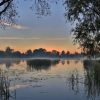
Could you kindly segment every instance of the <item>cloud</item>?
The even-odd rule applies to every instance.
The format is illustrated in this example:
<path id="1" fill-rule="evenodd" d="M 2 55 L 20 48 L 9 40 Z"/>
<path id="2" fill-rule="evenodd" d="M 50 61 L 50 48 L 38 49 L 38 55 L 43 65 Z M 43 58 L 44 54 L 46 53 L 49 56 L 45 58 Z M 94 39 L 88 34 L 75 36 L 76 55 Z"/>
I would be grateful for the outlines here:
<path id="1" fill-rule="evenodd" d="M 40 40 L 53 41 L 63 41 L 68 39 L 66 38 L 46 38 L 34 37 L 0 37 L 0 40 Z"/>
<path id="2" fill-rule="evenodd" d="M 0 37 L 0 40 L 39 40 L 41 38 L 37 37 L 29 38 L 19 37 Z"/>
<path id="3" fill-rule="evenodd" d="M 59 37 L 57 38 L 46 38 L 46 40 L 48 40 L 52 41 L 53 39 L 53 41 L 62 40 L 67 40 L 67 38 L 64 38 L 60 37 L 62 38 Z"/>
<path id="4" fill-rule="evenodd" d="M 23 25 L 13 24 L 9 23 L 5 21 L 0 21 L 0 23 L 8 27 L 16 29 L 27 29 L 29 27 L 21 26 Z"/>

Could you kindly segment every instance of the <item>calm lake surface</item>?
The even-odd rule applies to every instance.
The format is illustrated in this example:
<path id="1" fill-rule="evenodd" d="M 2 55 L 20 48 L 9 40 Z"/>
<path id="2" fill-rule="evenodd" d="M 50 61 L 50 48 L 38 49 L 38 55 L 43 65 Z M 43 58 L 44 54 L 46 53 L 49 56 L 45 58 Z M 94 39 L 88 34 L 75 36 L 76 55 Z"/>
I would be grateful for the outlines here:
<path id="1" fill-rule="evenodd" d="M 10 95 L 10 97 L 6 99 L 0 99 L 1 100 L 100 100 L 100 67 L 99 69 L 100 62 L 98 61 L 94 67 L 93 62 L 87 61 L 77 60 L 66 60 L 62 59 L 58 60 L 57 59 L 53 60 L 45 59 L 28 59 L 24 60 L 12 59 L 7 60 L 3 59 L 3 61 L 1 58 L 0 63 L 0 67 L 8 77 L 8 79 L 10 83 L 9 91 Z"/>

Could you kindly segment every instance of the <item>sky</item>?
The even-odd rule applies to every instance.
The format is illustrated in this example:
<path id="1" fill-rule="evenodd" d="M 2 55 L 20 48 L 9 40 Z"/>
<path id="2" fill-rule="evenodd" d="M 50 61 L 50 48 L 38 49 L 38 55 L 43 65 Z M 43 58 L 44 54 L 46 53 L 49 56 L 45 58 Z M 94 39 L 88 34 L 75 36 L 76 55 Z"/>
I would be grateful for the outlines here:
<path id="1" fill-rule="evenodd" d="M 73 25 L 68 22 L 66 22 L 66 20 L 64 16 L 64 7 L 63 7 L 61 2 L 57 3 L 59 4 L 53 3 L 51 5 L 51 14 L 47 16 L 41 16 L 41 17 L 36 14 L 36 11 L 33 7 L 33 10 L 30 9 L 32 2 L 27 0 L 28 1 L 19 0 L 19 3 L 17 3 L 18 8 L 17 9 L 18 13 L 19 14 L 17 15 L 21 17 L 16 17 L 16 24 L 15 24 L 12 26 L 9 24 L 5 22 L 2 22 L 5 24 L 6 28 L 7 29 L 4 29 L 0 28 L 0 49 L 4 50 L 7 46 L 9 46 L 14 49 L 16 50 L 20 50 L 20 51 L 24 52 L 29 49 L 45 48 L 46 49 L 49 51 L 54 50 L 62 51 L 63 50 L 72 52 L 72 53 L 76 51 L 80 52 L 77 45 L 73 45 L 72 41 L 72 37 L 70 33 L 71 29 L 72 29 Z"/>

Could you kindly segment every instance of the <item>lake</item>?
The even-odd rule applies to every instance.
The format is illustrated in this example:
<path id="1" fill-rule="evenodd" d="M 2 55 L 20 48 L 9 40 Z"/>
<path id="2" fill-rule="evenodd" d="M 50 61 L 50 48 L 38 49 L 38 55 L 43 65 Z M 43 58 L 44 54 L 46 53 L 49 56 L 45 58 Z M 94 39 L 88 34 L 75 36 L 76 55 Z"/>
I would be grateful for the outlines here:
<path id="1" fill-rule="evenodd" d="M 100 61 L 84 61 L 76 59 L 72 60 L 68 59 L 67 60 L 65 59 L 0 59 L 0 68 L 5 77 L 6 77 L 7 81 L 3 81 L 9 83 L 8 88 L 8 90 L 6 94 L 0 94 L 0 100 L 100 100 Z M 5 96 L 8 92 L 9 96 Z"/>

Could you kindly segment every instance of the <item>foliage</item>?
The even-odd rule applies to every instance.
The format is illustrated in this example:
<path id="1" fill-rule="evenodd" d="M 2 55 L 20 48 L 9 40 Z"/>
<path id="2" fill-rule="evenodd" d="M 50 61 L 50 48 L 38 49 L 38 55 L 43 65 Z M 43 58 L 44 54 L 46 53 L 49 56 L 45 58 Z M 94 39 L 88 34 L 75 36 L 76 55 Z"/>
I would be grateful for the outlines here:
<path id="1" fill-rule="evenodd" d="M 0 0 L 0 24 L 4 26 L 4 22 L 6 24 L 7 23 L 11 25 L 13 23 L 15 23 L 15 17 L 17 14 L 15 5 L 13 1 L 14 0 Z"/>
<path id="2" fill-rule="evenodd" d="M 17 17 L 15 16 L 19 14 L 18 13 L 16 7 L 17 9 L 19 5 L 19 1 L 21 0 L 0 0 L 0 23 L 1 25 L 5 25 L 6 23 L 10 25 L 14 24 L 15 23 L 16 23 L 15 17 Z M 42 15 L 46 16 L 46 15 L 50 14 L 50 4 L 49 0 L 23 0 L 23 3 L 25 1 L 32 2 L 32 5 L 30 5 L 30 9 L 31 8 L 35 7 L 36 13 L 37 14 L 40 16 Z"/>
<path id="3" fill-rule="evenodd" d="M 60 52 L 56 50 L 48 51 L 45 49 L 41 48 L 32 50 L 30 49 L 25 52 L 26 53 L 22 53 L 19 51 L 14 51 L 16 50 L 9 48 L 11 47 L 8 47 L 4 50 L 6 51 L 1 51 L 0 49 L 0 58 L 25 58 L 40 57 L 45 57 L 49 58 L 47 57 L 56 58 L 61 58 L 72 57 L 72 58 L 76 57 L 80 57 L 83 55 L 79 53 L 75 54 L 77 53 L 72 54 L 68 51 L 66 52 L 64 51 Z"/>
<path id="4" fill-rule="evenodd" d="M 100 1 L 98 0 L 66 0 L 64 4 L 65 6 L 66 11 L 65 16 L 69 21 L 72 21 L 76 23 L 76 24 L 72 32 L 73 32 L 74 37 L 74 41 L 75 43 L 79 43 L 81 47 L 82 47 L 84 52 L 85 52 L 89 55 L 93 55 L 92 56 L 97 53 L 100 52 Z"/>

